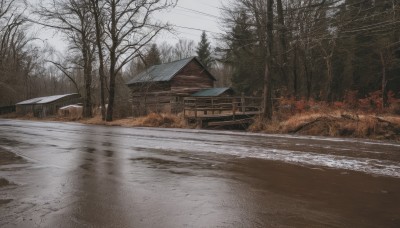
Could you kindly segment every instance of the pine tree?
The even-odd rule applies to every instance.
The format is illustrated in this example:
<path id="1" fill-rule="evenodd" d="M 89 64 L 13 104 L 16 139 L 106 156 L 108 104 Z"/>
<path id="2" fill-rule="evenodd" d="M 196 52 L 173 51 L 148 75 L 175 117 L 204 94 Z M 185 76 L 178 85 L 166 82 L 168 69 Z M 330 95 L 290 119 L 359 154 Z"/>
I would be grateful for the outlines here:
<path id="1" fill-rule="evenodd" d="M 224 38 L 227 47 L 225 55 L 225 62 L 232 66 L 233 71 L 232 74 L 232 84 L 235 90 L 239 92 L 243 92 L 247 94 L 252 94 L 253 92 L 261 90 L 264 68 L 263 60 L 260 56 L 259 49 L 253 41 L 255 34 L 251 27 L 251 24 L 249 18 L 244 10 L 238 13 L 237 17 L 229 21 L 234 21 L 231 25 L 229 23 L 230 31 Z"/>
<path id="2" fill-rule="evenodd" d="M 134 59 L 132 62 L 131 67 L 131 71 L 134 75 L 139 73 L 148 68 L 154 65 L 157 65 L 162 63 L 161 58 L 161 53 L 158 48 L 156 44 L 152 44 L 149 50 L 142 57 Z"/>
<path id="3" fill-rule="evenodd" d="M 150 49 L 146 55 L 144 59 L 144 60 L 146 67 L 149 67 L 155 65 L 161 64 L 161 55 L 159 50 L 156 44 L 152 44 L 151 48 Z"/>
<path id="4" fill-rule="evenodd" d="M 210 43 L 207 38 L 205 31 L 204 30 L 201 36 L 201 40 L 198 44 L 198 46 L 196 52 L 198 57 L 201 62 L 208 70 L 210 69 L 212 65 L 213 59 L 211 55 L 211 47 Z"/>

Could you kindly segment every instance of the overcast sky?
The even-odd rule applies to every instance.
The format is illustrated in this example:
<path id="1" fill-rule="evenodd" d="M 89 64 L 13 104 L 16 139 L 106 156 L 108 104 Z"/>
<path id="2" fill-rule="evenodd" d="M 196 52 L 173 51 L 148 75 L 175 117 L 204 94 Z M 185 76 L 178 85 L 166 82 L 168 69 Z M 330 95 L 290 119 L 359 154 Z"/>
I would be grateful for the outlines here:
<path id="1" fill-rule="evenodd" d="M 174 26 L 176 32 L 173 34 L 165 32 L 159 35 L 156 41 L 158 43 L 165 41 L 173 44 L 177 42 L 178 39 L 189 39 L 193 40 L 197 43 L 200 40 L 201 30 L 205 30 L 207 32 L 210 39 L 221 31 L 218 19 L 220 15 L 219 9 L 222 0 L 179 0 L 177 6 L 162 13 L 156 13 L 154 20 L 159 20 L 177 26 Z M 60 35 L 54 34 L 54 31 L 47 29 L 41 29 L 36 26 L 33 29 L 41 39 L 45 40 L 59 51 L 64 51 L 66 47 L 65 42 Z M 32 0 L 31 3 L 38 0 Z M 188 28 L 181 28 L 186 27 Z"/>

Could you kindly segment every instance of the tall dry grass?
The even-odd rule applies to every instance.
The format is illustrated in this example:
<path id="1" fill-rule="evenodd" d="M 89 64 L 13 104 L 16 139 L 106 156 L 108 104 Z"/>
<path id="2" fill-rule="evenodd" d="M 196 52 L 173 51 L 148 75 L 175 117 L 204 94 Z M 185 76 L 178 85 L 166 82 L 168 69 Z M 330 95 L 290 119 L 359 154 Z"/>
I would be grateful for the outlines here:
<path id="1" fill-rule="evenodd" d="M 177 115 L 166 113 L 161 114 L 157 113 L 152 113 L 146 116 L 134 118 L 128 118 L 115 120 L 111 122 L 106 122 L 101 119 L 101 116 L 97 116 L 93 118 L 79 121 L 82 123 L 87 124 L 105 125 L 112 126 L 137 127 L 151 127 L 174 128 L 183 128 L 187 127 L 186 123 L 182 115 Z"/>
<path id="2" fill-rule="evenodd" d="M 254 123 L 249 128 L 250 131 L 272 133 L 288 133 L 323 136 L 336 136 L 366 138 L 400 140 L 400 116 L 387 114 L 383 115 L 369 114 L 360 114 L 352 111 L 332 110 L 329 112 L 320 112 L 312 111 L 299 113 L 288 116 L 285 120 L 281 120 L 277 117 L 271 121 L 265 121 L 260 118 L 256 119 Z"/>

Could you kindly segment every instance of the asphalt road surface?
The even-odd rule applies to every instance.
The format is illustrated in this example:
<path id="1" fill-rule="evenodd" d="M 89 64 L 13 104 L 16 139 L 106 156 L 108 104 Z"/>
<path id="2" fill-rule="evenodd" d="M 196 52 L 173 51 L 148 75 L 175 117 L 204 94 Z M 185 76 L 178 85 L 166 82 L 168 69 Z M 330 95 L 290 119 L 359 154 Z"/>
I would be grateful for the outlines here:
<path id="1" fill-rule="evenodd" d="M 282 135 L 268 135 L 234 132 L 170 129 L 132 128 L 94 126 L 71 123 L 0 120 L 0 227 L 203 227 L 400 227 L 400 143 L 361 140 Z"/>

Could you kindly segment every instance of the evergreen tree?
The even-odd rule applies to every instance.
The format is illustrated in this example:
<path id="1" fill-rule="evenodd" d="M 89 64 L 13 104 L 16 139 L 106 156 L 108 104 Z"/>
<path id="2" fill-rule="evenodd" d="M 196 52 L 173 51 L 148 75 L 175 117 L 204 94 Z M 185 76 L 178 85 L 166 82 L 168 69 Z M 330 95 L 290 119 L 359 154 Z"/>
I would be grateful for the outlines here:
<path id="1" fill-rule="evenodd" d="M 213 61 L 213 59 L 211 55 L 211 48 L 210 43 L 207 38 L 205 31 L 204 30 L 201 36 L 201 40 L 198 44 L 198 46 L 196 52 L 199 59 L 204 66 L 208 69 L 210 69 Z"/>
<path id="2" fill-rule="evenodd" d="M 146 55 L 144 59 L 144 60 L 146 67 L 151 67 L 149 66 L 157 65 L 161 64 L 161 55 L 159 50 L 156 44 L 152 44 L 151 48 L 150 49 Z"/>
<path id="3" fill-rule="evenodd" d="M 230 30 L 224 38 L 227 47 L 225 55 L 225 62 L 232 66 L 233 71 L 232 74 L 232 84 L 235 90 L 239 92 L 243 92 L 247 94 L 251 94 L 256 91 L 260 91 L 261 89 L 263 77 L 263 58 L 260 57 L 259 49 L 256 43 L 253 42 L 255 35 L 254 31 L 251 27 L 251 23 L 249 18 L 244 10 L 239 12 L 237 16 L 229 26 Z"/>
<path id="4" fill-rule="evenodd" d="M 161 58 L 161 53 L 158 48 L 156 44 L 152 44 L 149 50 L 142 57 L 135 59 L 132 61 L 131 70 L 132 74 L 137 74 L 154 65 L 158 65 L 162 63 Z"/>

